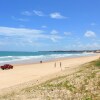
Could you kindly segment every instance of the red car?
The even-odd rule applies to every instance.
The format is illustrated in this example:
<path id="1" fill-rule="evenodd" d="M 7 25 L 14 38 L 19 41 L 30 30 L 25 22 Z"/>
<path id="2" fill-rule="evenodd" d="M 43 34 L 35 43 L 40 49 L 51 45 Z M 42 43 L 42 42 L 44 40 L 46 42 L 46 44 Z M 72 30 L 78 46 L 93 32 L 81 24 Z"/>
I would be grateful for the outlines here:
<path id="1" fill-rule="evenodd" d="M 2 66 L 1 67 L 2 70 L 7 69 L 13 69 L 13 66 L 9 64 L 6 64 Z"/>

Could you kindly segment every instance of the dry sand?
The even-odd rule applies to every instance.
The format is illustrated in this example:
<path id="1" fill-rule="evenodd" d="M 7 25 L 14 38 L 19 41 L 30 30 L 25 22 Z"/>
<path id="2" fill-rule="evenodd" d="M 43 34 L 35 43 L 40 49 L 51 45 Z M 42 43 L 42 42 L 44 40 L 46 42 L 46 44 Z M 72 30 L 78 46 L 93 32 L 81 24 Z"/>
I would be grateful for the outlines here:
<path id="1" fill-rule="evenodd" d="M 57 75 L 55 74 L 63 71 L 67 69 L 67 70 L 70 74 L 70 71 L 82 64 L 98 59 L 100 56 L 100 54 L 96 54 L 98 55 L 92 56 L 79 57 L 71 58 L 61 59 L 59 60 L 48 62 L 36 64 L 22 65 L 15 65 L 13 69 L 9 70 L 0 70 L 0 90 L 5 89 L 3 88 L 7 88 L 9 87 L 19 85 L 17 84 L 28 83 L 26 82 L 42 79 L 40 80 L 46 79 L 46 80 L 56 76 L 53 75 Z M 55 63 L 56 61 L 56 65 L 55 67 Z M 60 67 L 60 63 L 61 61 L 61 65 Z"/>

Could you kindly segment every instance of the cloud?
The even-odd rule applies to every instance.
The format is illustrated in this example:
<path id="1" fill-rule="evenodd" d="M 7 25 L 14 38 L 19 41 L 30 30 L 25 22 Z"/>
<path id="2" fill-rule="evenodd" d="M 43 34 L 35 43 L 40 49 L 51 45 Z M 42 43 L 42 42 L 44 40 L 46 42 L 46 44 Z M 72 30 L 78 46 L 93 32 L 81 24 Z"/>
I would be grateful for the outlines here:
<path id="1" fill-rule="evenodd" d="M 55 12 L 45 15 L 42 11 L 36 10 L 32 10 L 34 11 L 24 11 L 21 13 L 22 15 L 31 16 L 36 15 L 41 17 L 48 16 L 51 18 L 56 19 L 64 19 L 69 18 L 62 15 L 61 14 L 60 12 Z"/>
<path id="2" fill-rule="evenodd" d="M 0 42 L 0 46 L 6 45 L 8 43 Z"/>
<path id="3" fill-rule="evenodd" d="M 57 30 L 52 30 L 51 33 L 53 35 L 55 35 L 59 33 Z"/>
<path id="4" fill-rule="evenodd" d="M 57 41 L 63 38 L 64 37 L 59 36 L 59 32 L 57 30 L 53 30 L 50 32 L 51 36 L 51 40 L 54 42 L 59 42 Z"/>
<path id="5" fill-rule="evenodd" d="M 50 16 L 51 18 L 56 19 L 65 19 L 66 17 L 62 15 L 58 12 L 53 12 L 55 13 L 51 13 Z"/>
<path id="6" fill-rule="evenodd" d="M 73 33 L 69 32 L 64 32 L 64 35 L 71 35 Z"/>
<path id="7" fill-rule="evenodd" d="M 91 44 L 93 45 L 90 44 L 89 46 L 94 49 L 97 48 L 99 48 L 100 50 L 100 44 L 95 42 L 96 43 Z"/>
<path id="8" fill-rule="evenodd" d="M 33 15 L 33 13 L 28 11 L 25 11 L 21 13 L 22 15 L 31 16 Z"/>
<path id="9" fill-rule="evenodd" d="M 44 13 L 41 11 L 33 10 L 34 14 L 38 16 L 44 16 Z"/>
<path id="10" fill-rule="evenodd" d="M 3 39 L 6 38 L 5 41 L 6 42 L 7 40 L 10 44 L 11 42 L 14 43 L 12 42 L 16 43 L 16 42 L 20 44 L 23 43 L 31 43 L 35 42 L 36 43 L 40 41 L 42 39 L 46 40 L 44 41 L 48 40 L 52 40 L 52 42 L 58 41 L 58 40 L 62 39 L 62 36 L 58 35 L 54 34 L 56 35 L 52 34 L 45 34 L 46 32 L 42 30 L 33 29 L 23 28 L 19 28 L 5 27 L 0 27 L 0 38 L 2 35 Z M 0 39 L 2 39 L 1 37 Z"/>
<path id="11" fill-rule="evenodd" d="M 31 16 L 35 15 L 40 16 L 45 16 L 45 15 L 42 11 L 34 10 L 32 11 L 24 11 L 20 14 L 27 16 Z"/>
<path id="12" fill-rule="evenodd" d="M 96 33 L 92 31 L 86 31 L 84 35 L 86 36 L 84 37 L 96 37 Z"/>
<path id="13" fill-rule="evenodd" d="M 48 28 L 47 27 L 46 25 L 44 25 L 40 27 L 44 28 Z"/>
<path id="14" fill-rule="evenodd" d="M 95 42 L 91 43 L 86 43 L 86 44 L 79 42 L 72 44 L 71 47 L 72 48 L 75 50 L 93 50 L 100 49 L 100 43 Z"/>
<path id="15" fill-rule="evenodd" d="M 24 36 L 35 35 L 33 34 L 37 35 L 41 33 L 43 33 L 43 31 L 41 30 L 31 29 L 23 28 L 19 28 L 5 27 L 0 27 L 0 35 L 3 34 L 1 35 L 11 36 L 15 36 L 15 35 L 20 36 Z"/>
<path id="16" fill-rule="evenodd" d="M 59 40 L 60 40 L 64 37 L 62 37 L 58 35 L 59 36 L 55 35 L 52 35 L 50 39 L 54 42 L 59 42 Z"/>
<path id="17" fill-rule="evenodd" d="M 84 45 L 82 44 L 81 43 L 78 47 L 85 49 L 89 49 L 87 50 L 91 49 L 89 50 L 95 49 L 93 50 L 100 49 L 100 44 L 95 42 L 96 43 L 88 43 Z"/>
<path id="18" fill-rule="evenodd" d="M 25 22 L 29 21 L 29 19 L 21 18 L 16 18 L 15 16 L 11 16 L 12 19 L 16 21 L 20 21 Z"/>

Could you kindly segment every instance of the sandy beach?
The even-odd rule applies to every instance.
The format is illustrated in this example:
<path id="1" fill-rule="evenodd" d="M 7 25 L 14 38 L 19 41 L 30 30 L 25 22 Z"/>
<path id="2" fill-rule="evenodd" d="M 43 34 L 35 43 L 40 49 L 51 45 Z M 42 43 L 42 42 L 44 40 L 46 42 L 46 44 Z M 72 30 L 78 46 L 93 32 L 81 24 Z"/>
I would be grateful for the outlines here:
<path id="1" fill-rule="evenodd" d="M 47 80 L 53 78 L 51 77 L 56 77 L 54 76 L 60 74 L 58 73 L 65 71 L 63 70 L 67 70 L 68 74 L 69 73 L 80 65 L 97 59 L 100 57 L 100 54 L 98 54 L 93 56 L 78 57 L 70 58 L 62 59 L 54 61 L 42 63 L 37 64 L 21 65 L 15 65 L 13 69 L 9 70 L 1 70 L 0 68 L 0 90 L 2 90 L 2 89 L 14 86 L 32 81 L 36 81 L 38 80 L 39 82 L 39 79 L 43 80 Z M 61 65 L 60 67 L 60 63 L 61 61 Z"/>

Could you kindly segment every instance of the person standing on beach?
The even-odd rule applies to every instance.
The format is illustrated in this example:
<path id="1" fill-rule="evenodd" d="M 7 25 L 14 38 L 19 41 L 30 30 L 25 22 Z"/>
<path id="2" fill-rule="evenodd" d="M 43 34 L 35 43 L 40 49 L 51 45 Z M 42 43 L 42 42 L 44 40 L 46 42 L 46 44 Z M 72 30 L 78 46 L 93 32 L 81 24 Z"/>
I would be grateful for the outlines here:
<path id="1" fill-rule="evenodd" d="M 60 67 L 62 71 L 62 65 L 60 61 Z"/>
<path id="2" fill-rule="evenodd" d="M 56 68 L 56 61 L 54 65 Z"/>

